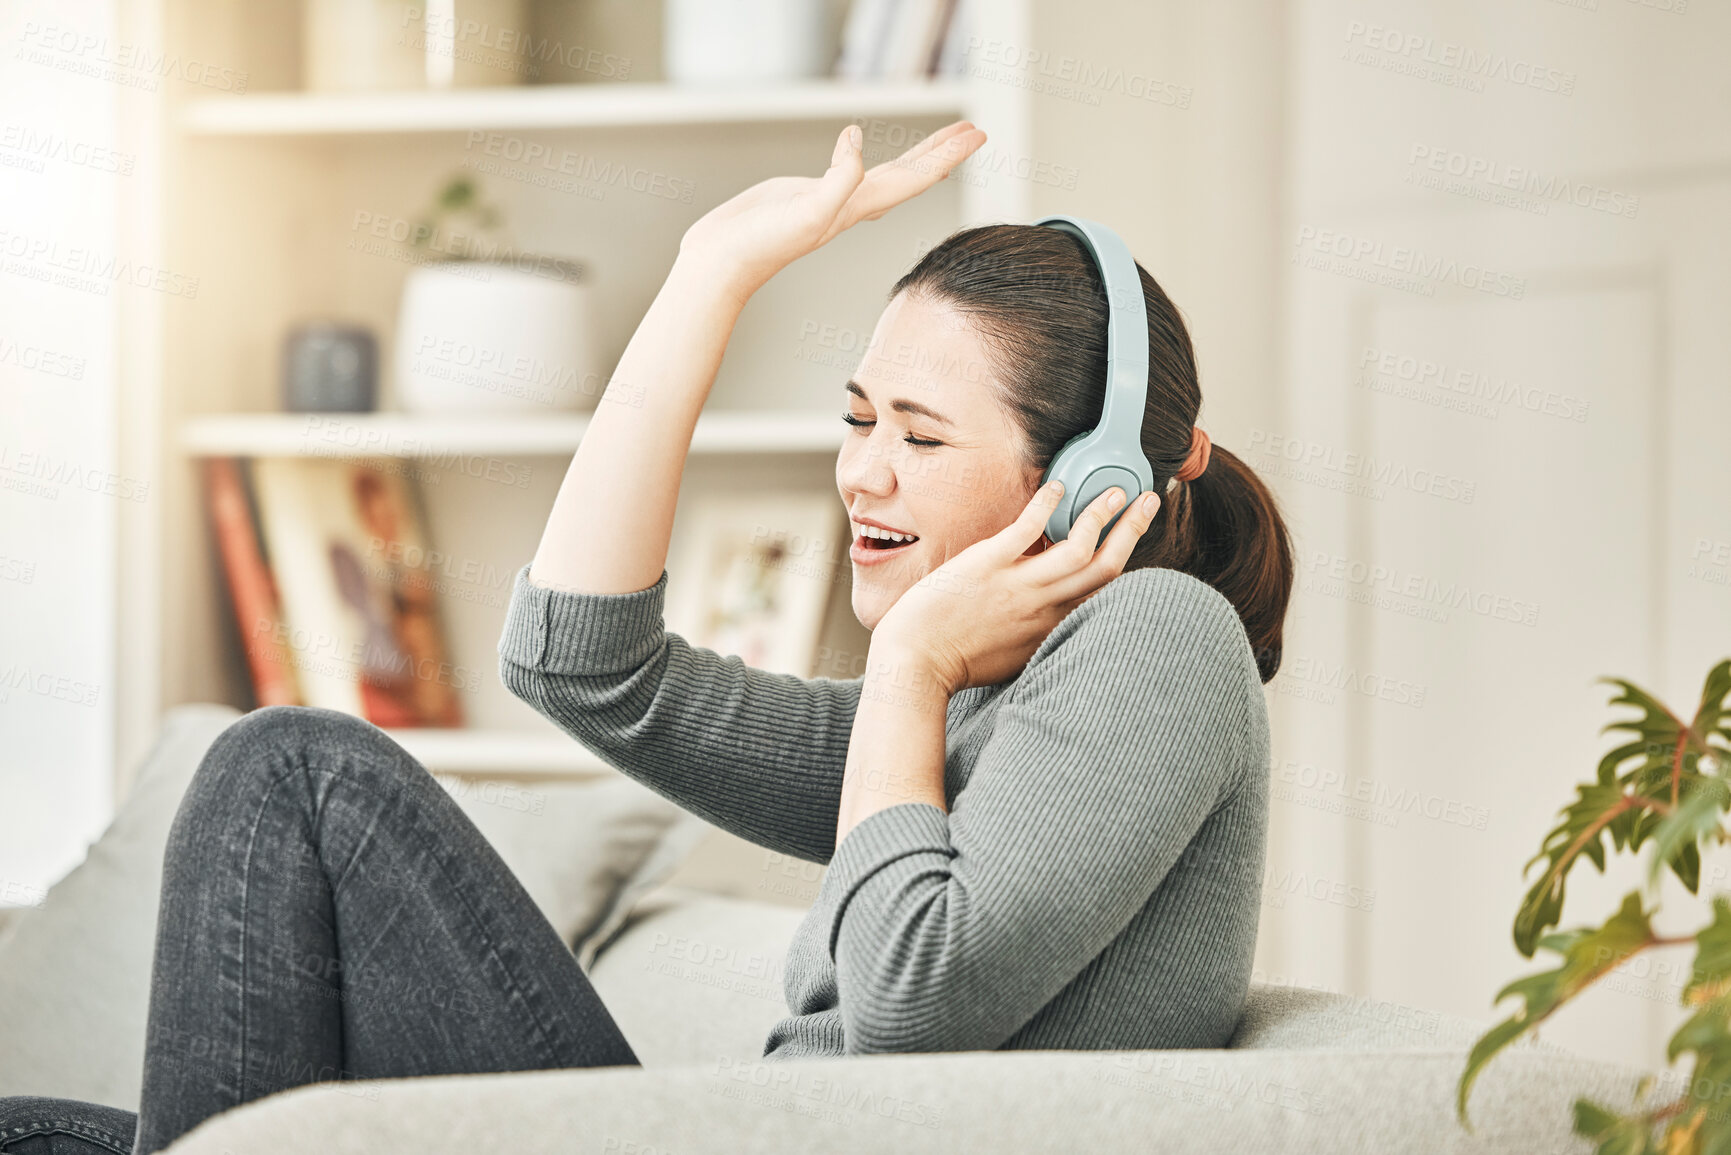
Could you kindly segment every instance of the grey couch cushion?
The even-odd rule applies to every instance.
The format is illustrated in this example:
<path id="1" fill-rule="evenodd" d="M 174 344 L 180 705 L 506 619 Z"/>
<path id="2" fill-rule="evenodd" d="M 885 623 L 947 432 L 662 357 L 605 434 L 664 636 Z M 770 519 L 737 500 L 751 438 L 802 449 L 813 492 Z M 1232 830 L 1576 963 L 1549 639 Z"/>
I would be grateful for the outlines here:
<path id="1" fill-rule="evenodd" d="M 10 926 L 28 911 L 40 905 L 42 899 L 32 899 L 29 903 L 0 906 L 0 938 L 3 938 Z"/>
<path id="2" fill-rule="evenodd" d="M 749 899 L 711 894 L 681 886 L 664 886 L 646 897 L 590 972 L 592 982 L 646 1067 L 706 1061 L 718 1055 L 757 1059 L 771 1026 L 787 1013 L 782 986 L 784 957 L 804 912 Z M 1364 1051 L 1469 1048 L 1489 1023 L 1387 1002 L 1291 986 L 1253 983 L 1232 1049 L 1315 1049 Z"/>
<path id="3" fill-rule="evenodd" d="M 1521 1155 L 1591 1149 L 1571 1135 L 1570 1102 L 1582 1092 L 1627 1109 L 1636 1072 L 1580 1058 L 1524 1052 L 1502 1056 L 1487 1069 L 1472 1099 L 1477 1136 L 1465 1134 L 1452 1115 L 1462 1053 L 1448 1050 L 1381 1053 L 1219 1050 L 1168 1052 L 967 1052 L 931 1055 L 874 1055 L 777 1063 L 720 1059 L 702 1064 L 391 1081 L 300 1089 L 252 1104 L 206 1122 L 168 1150 L 175 1155 L 272 1155 L 303 1151 L 365 1152 L 369 1155 L 466 1155 L 473 1151 L 562 1154 L 570 1151 L 827 1153 L 1082 1152 L 1099 1155 L 1157 1152 L 1278 1152 L 1282 1155 L 1364 1155 L 1504 1152 Z"/>
<path id="4" fill-rule="evenodd" d="M 1253 983 L 1230 1047 L 1234 1049 L 1315 1049 L 1369 1051 L 1373 1050 L 1469 1048 L 1490 1024 L 1480 1021 L 1388 1002 L 1293 986 Z"/>
<path id="5" fill-rule="evenodd" d="M 757 1060 L 773 1024 L 787 1013 L 782 980 L 785 953 L 804 912 L 791 907 L 673 886 L 663 887 L 640 904 L 616 939 L 598 956 L 590 972 L 591 981 L 645 1067 L 714 1060 L 721 1056 Z"/>
<path id="6" fill-rule="evenodd" d="M 127 800 L 83 862 L 51 888 L 41 907 L 19 913 L 0 940 L 0 1095 L 37 1094 L 81 1099 L 134 1110 L 138 1099 L 163 850 L 169 828 L 188 781 L 210 743 L 241 713 L 230 707 L 215 704 L 183 707 L 170 712 L 137 774 Z"/>

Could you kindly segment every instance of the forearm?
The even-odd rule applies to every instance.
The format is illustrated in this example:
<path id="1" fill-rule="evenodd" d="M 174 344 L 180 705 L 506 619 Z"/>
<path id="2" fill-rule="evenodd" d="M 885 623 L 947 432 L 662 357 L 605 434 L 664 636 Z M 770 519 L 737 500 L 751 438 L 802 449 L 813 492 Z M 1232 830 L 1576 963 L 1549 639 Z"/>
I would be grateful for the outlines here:
<path id="1" fill-rule="evenodd" d="M 925 802 L 947 811 L 944 787 L 946 715 L 950 695 L 925 661 L 907 651 L 874 643 L 868 654 L 868 669 L 861 688 L 859 703 L 853 723 L 838 814 L 837 847 L 855 825 L 878 811 L 907 802 Z"/>
<path id="2" fill-rule="evenodd" d="M 529 572 L 535 583 L 568 592 L 627 593 L 654 585 L 665 567 L 679 487 L 696 422 L 713 383 L 730 336 L 750 289 L 681 258 L 673 267 L 616 365 L 608 391 L 596 408 L 561 485 Z M 620 392 L 643 397 L 640 407 L 614 402 Z"/>

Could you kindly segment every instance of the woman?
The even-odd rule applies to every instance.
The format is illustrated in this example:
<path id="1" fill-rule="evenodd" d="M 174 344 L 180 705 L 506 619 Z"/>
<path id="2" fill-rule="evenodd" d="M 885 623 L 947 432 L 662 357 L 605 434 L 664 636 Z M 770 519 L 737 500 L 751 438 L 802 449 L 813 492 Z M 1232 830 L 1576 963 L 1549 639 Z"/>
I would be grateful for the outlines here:
<path id="1" fill-rule="evenodd" d="M 1247 467 L 1192 427 L 1201 401 L 1188 337 L 1174 306 L 1144 272 L 1151 370 L 1141 441 L 1166 499 L 1137 500 L 1100 539 L 1124 495 L 1102 494 L 1057 545 L 1042 536 L 1056 496 L 1036 485 L 1056 449 L 1099 419 L 1103 396 L 1106 305 L 1098 276 L 1080 241 L 1052 229 L 996 225 L 954 234 L 898 282 L 846 397 L 851 431 L 837 460 L 837 488 L 854 525 L 852 609 L 873 634 L 863 679 L 804 679 L 752 669 L 663 631 L 665 562 L 684 455 L 736 318 L 748 298 L 786 264 L 937 182 L 985 139 L 963 120 L 865 174 L 856 127 L 844 131 L 822 178 L 777 177 L 748 189 L 696 222 L 614 375 L 642 405 L 602 402 L 572 463 L 533 561 L 518 574 L 500 647 L 501 674 L 513 691 L 624 771 L 708 820 L 763 846 L 829 866 L 786 959 L 789 1011 L 764 1044 L 770 1060 L 887 1051 L 1221 1047 L 1230 1038 L 1249 984 L 1266 834 L 1268 731 L 1261 685 L 1277 670 L 1292 559 L 1272 498 Z M 316 1080 L 636 1064 L 636 1057 L 564 944 L 448 795 L 381 730 L 333 711 L 273 706 L 240 718 L 212 744 L 179 810 L 167 850 L 140 1114 L 57 1100 L 0 1100 L 0 1150 L 158 1150 L 207 1117 L 266 1094 Z"/>

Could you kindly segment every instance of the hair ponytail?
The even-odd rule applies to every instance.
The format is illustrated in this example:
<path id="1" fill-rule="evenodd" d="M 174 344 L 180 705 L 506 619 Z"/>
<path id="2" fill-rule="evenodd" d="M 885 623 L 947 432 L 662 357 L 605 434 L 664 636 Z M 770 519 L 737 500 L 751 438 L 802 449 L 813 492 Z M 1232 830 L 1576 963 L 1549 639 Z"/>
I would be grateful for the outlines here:
<path id="1" fill-rule="evenodd" d="M 931 250 L 891 288 L 890 298 L 903 291 L 945 302 L 972 319 L 994 357 L 993 386 L 1026 435 L 1031 468 L 1043 470 L 1067 440 L 1097 425 L 1104 406 L 1107 301 L 1098 268 L 1079 239 L 1058 230 L 1030 225 L 990 225 L 958 231 Z M 1163 501 L 1155 519 L 1132 553 L 1125 571 L 1159 566 L 1188 573 L 1214 587 L 1233 605 L 1247 633 L 1263 683 L 1273 679 L 1281 663 L 1284 620 L 1294 576 L 1290 538 L 1273 494 L 1245 462 L 1216 443 L 1203 473 L 1164 489 L 1188 457 L 1201 398 L 1191 341 L 1180 314 L 1156 281 L 1138 264 L 1149 329 L 1149 382 L 1140 440 Z"/>
<path id="2" fill-rule="evenodd" d="M 1216 588 L 1236 608 L 1252 646 L 1262 682 L 1272 680 L 1281 663 L 1284 619 L 1293 580 L 1293 564 L 1289 536 L 1272 494 L 1252 469 L 1236 455 L 1215 444 L 1206 470 L 1192 481 L 1181 481 L 1163 496 L 1161 508 L 1131 556 L 1125 570 L 1158 566 L 1184 571 Z"/>

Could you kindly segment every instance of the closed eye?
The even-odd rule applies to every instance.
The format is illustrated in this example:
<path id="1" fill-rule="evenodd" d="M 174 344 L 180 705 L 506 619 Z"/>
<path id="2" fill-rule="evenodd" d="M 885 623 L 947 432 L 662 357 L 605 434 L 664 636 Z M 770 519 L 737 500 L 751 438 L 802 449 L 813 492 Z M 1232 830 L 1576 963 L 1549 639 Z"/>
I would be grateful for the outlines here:
<path id="1" fill-rule="evenodd" d="M 910 434 L 903 439 L 906 443 L 923 448 L 935 447 L 943 445 L 942 441 L 935 440 L 919 439 Z M 850 413 L 844 412 L 841 418 L 852 427 L 870 427 L 876 425 L 875 421 L 861 419 L 854 416 Z"/>

